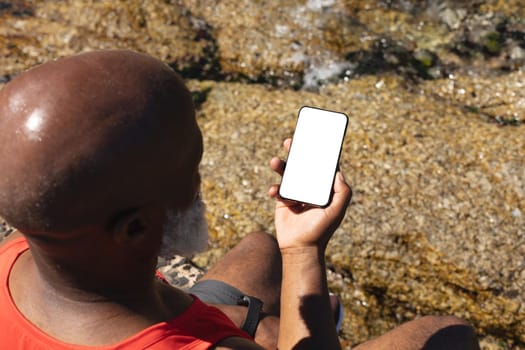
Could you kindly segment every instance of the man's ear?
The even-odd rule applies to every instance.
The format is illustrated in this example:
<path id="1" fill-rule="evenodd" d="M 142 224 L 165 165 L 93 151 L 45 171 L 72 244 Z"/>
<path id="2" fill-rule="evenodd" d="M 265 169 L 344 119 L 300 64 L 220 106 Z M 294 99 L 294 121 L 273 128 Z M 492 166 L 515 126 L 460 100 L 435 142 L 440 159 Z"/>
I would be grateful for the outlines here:
<path id="1" fill-rule="evenodd" d="M 141 243 L 146 236 L 147 224 L 144 215 L 140 209 L 129 209 L 119 214 L 111 226 L 111 233 L 115 241 L 120 244 L 132 244 Z"/>

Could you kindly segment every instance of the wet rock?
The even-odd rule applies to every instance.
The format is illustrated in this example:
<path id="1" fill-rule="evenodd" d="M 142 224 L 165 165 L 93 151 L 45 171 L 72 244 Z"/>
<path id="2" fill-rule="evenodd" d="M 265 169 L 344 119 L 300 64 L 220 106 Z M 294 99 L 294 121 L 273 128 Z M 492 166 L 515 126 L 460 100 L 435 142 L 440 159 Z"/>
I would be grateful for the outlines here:
<path id="1" fill-rule="evenodd" d="M 438 53 L 438 56 L 444 55 L 443 49 L 453 36 L 453 32 L 439 18 L 440 7 L 434 8 L 436 2 L 405 1 L 381 2 L 383 1 L 365 2 L 367 1 L 348 2 L 346 7 L 347 13 L 355 17 L 362 25 L 361 50 L 368 50 L 375 41 L 383 38 L 396 43 L 406 51 L 425 50 Z"/>
<path id="2" fill-rule="evenodd" d="M 448 45 L 449 49 L 463 61 L 460 70 L 464 72 L 487 74 L 487 67 L 494 72 L 499 73 L 500 71 L 519 70 L 523 65 L 523 60 L 520 55 L 521 49 L 525 43 L 525 27 L 522 19 L 515 16 L 507 16 L 501 13 L 490 13 L 473 13 L 468 15 L 463 22 L 462 26 L 456 32 L 453 38 Z"/>
<path id="3" fill-rule="evenodd" d="M 454 10 L 448 7 L 447 7 L 440 11 L 440 18 L 450 29 L 454 30 L 458 29 L 461 25 L 462 20 L 464 19 L 467 13 L 468 12 L 464 9 L 460 9 Z"/>
<path id="4" fill-rule="evenodd" d="M 166 61 L 179 70 L 187 69 L 197 63 L 201 63 L 211 44 L 205 36 L 200 35 L 200 28 L 186 14 L 184 8 L 171 1 L 144 1 L 132 0 L 125 3 L 110 1 L 88 2 L 71 0 L 59 2 L 37 0 L 32 2 L 31 15 L 25 16 L 10 16 L 0 11 L 0 18 L 2 22 L 0 34 L 0 74 L 15 74 L 30 66 L 58 57 L 95 49 L 104 49 L 127 48 L 149 53 Z"/>
<path id="5" fill-rule="evenodd" d="M 461 55 L 472 57 L 478 55 L 483 55 L 494 56 L 499 54 L 503 48 L 504 40 L 503 31 L 504 33 L 504 17 L 501 15 L 496 16 L 491 13 L 482 15 L 480 14 L 473 14 L 467 17 L 460 29 L 457 31 L 455 40 L 456 44 L 455 50 Z"/>
<path id="6" fill-rule="evenodd" d="M 309 75 L 314 85 L 319 81 L 325 81 L 341 73 L 345 69 L 344 51 L 360 45 L 360 36 L 359 24 L 346 15 L 334 1 L 321 2 L 315 1 L 283 1 L 279 2 L 269 1 L 258 2 L 248 1 L 220 1 L 211 6 L 205 1 L 182 1 L 192 14 L 209 24 L 217 41 L 219 61 L 223 71 L 238 78 L 244 77 L 253 81 L 268 81 L 278 85 L 284 83 L 291 86 L 301 86 L 303 75 Z"/>
<path id="7" fill-rule="evenodd" d="M 350 78 L 362 75 L 386 73 L 387 72 L 395 72 L 400 75 L 409 78 L 413 80 L 418 78 L 423 79 L 432 79 L 439 78 L 446 74 L 446 68 L 441 63 L 437 55 L 429 50 L 421 49 L 414 51 L 408 50 L 397 43 L 386 38 L 382 38 L 374 43 L 368 51 L 352 52 L 347 55 L 347 60 L 352 63 L 352 68 L 345 70 L 344 78 Z"/>
<path id="8" fill-rule="evenodd" d="M 510 58 L 510 53 L 519 54 L 518 48 L 523 45 L 523 31 L 519 24 L 521 19 L 500 12 L 492 13 L 482 6 L 479 1 L 445 2 L 441 3 L 409 1 L 396 2 L 374 1 L 357 1 L 345 2 L 333 1 L 269 2 L 236 1 L 222 0 L 211 6 L 205 1 L 183 1 L 191 15 L 206 24 L 212 37 L 216 39 L 216 61 L 228 79 L 270 83 L 276 86 L 288 86 L 313 90 L 324 84 L 351 77 L 363 71 L 369 71 L 371 66 L 395 67 L 397 71 L 412 77 L 439 78 L 460 67 L 465 71 L 472 68 L 477 71 L 485 69 L 517 69 L 524 63 L 519 59 Z M 422 52 L 431 56 L 432 66 L 426 66 L 427 59 L 420 60 L 416 56 Z"/>
<path id="9" fill-rule="evenodd" d="M 525 50 L 522 48 L 518 46 L 516 46 L 512 48 L 510 52 L 510 58 L 513 60 L 519 61 L 523 61 L 524 58 L 525 60 Z"/>
<path id="10" fill-rule="evenodd" d="M 30 16 L 34 13 L 30 3 L 28 1 L 20 0 L 18 1 L 0 1 L 0 14 L 5 13 L 3 14 L 8 14 L 12 16 L 21 17 L 26 16 Z"/>

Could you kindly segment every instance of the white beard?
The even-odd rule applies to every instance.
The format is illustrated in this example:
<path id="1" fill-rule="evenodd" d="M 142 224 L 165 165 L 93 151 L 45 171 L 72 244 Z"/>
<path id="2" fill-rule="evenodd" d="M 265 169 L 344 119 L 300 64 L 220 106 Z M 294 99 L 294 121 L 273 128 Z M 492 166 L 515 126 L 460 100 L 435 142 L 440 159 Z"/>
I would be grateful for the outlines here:
<path id="1" fill-rule="evenodd" d="M 205 205 L 199 196 L 188 209 L 181 211 L 169 210 L 166 215 L 166 220 L 163 229 L 163 236 L 161 249 L 159 256 L 166 259 L 171 259 L 176 255 L 180 255 L 188 257 L 196 253 L 202 252 L 207 248 L 208 242 L 208 228 L 205 216 Z"/>

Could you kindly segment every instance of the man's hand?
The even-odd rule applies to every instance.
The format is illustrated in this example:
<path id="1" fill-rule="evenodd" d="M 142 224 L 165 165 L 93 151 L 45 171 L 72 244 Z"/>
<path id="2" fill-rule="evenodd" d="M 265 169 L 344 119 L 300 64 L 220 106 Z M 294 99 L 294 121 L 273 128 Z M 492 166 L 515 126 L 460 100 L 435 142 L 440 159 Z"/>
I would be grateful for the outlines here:
<path id="1" fill-rule="evenodd" d="M 281 250 L 291 248 L 302 248 L 315 246 L 324 250 L 333 233 L 341 222 L 351 198 L 351 189 L 346 183 L 341 172 L 337 172 L 334 183 L 333 196 L 329 205 L 323 208 L 315 207 L 291 201 L 284 200 L 278 195 L 279 185 L 273 185 L 269 191 L 269 195 L 276 199 L 275 222 L 277 237 Z M 270 161 L 270 168 L 282 176 L 286 162 L 276 157 Z M 291 139 L 285 139 L 284 144 L 285 151 L 289 151 Z"/>

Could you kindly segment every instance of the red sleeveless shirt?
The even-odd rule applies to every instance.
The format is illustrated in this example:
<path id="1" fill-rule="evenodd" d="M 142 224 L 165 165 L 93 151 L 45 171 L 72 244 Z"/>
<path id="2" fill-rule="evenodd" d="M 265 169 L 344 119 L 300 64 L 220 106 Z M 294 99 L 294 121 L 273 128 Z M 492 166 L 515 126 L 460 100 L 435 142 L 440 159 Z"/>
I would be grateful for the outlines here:
<path id="1" fill-rule="evenodd" d="M 118 350 L 122 349 L 131 350 L 146 349 L 157 350 L 190 349 L 195 350 L 208 349 L 218 342 L 229 337 L 239 337 L 251 339 L 247 334 L 238 328 L 218 309 L 205 304 L 195 297 L 190 307 L 182 314 L 173 320 L 156 324 L 149 327 L 131 337 L 113 345 L 93 347 L 64 343 L 48 335 L 24 317 L 18 310 L 11 297 L 8 284 L 11 270 L 17 258 L 28 249 L 28 244 L 24 238 L 19 238 L 7 243 L 0 248 L 0 349 L 21 350 Z"/>

